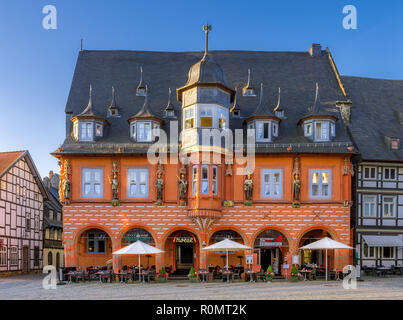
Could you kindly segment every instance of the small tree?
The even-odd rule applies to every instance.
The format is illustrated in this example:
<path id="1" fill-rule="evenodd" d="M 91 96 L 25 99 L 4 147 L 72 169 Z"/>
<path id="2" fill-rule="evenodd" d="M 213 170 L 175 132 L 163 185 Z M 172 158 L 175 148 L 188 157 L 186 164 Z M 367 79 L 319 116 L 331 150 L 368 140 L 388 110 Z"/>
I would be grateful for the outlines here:
<path id="1" fill-rule="evenodd" d="M 189 278 L 196 278 L 197 276 L 195 272 L 195 270 L 193 266 L 190 270 L 189 275 L 188 274 Z"/>
<path id="2" fill-rule="evenodd" d="M 294 281 L 298 281 L 299 273 L 298 269 L 297 269 L 296 265 L 294 265 L 291 270 L 291 280 Z"/>
<path id="3" fill-rule="evenodd" d="M 267 269 L 267 271 L 265 273 L 266 281 L 267 281 L 271 282 L 274 275 L 274 273 L 272 269 L 272 268 L 271 264 Z"/>
<path id="4" fill-rule="evenodd" d="M 165 267 L 161 267 L 163 268 L 160 268 L 159 273 L 159 277 L 167 277 L 167 273 Z"/>

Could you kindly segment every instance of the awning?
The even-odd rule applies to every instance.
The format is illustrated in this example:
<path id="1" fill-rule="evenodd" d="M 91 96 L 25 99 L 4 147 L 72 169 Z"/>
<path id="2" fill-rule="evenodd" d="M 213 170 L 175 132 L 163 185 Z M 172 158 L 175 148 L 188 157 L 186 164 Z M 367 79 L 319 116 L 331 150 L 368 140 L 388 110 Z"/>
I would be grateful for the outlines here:
<path id="1" fill-rule="evenodd" d="M 381 236 L 377 235 L 363 235 L 362 237 L 369 247 L 401 247 L 403 246 L 403 242 L 401 237 L 397 236 L 389 236 L 385 235 Z"/>

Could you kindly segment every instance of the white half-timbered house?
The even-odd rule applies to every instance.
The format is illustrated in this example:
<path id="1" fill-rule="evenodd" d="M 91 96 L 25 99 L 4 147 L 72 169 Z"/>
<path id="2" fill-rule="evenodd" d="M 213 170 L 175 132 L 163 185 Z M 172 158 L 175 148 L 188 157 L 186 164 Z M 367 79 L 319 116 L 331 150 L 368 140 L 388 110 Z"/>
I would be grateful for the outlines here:
<path id="1" fill-rule="evenodd" d="M 343 81 L 352 99 L 350 131 L 361 155 L 356 167 L 355 181 L 353 181 L 353 199 L 355 198 L 352 226 L 355 227 L 356 264 L 362 267 L 377 267 L 381 266 L 390 267 L 394 266 L 400 269 L 403 265 L 403 146 L 403 81 L 386 80 L 348 77 L 343 77 Z"/>
<path id="2" fill-rule="evenodd" d="M 26 273 L 34 271 L 38 271 L 42 269 L 43 240 L 43 209 L 44 201 L 48 198 L 46 189 L 30 155 L 28 151 L 18 151 L 16 152 L 6 152 L 0 153 L 0 274 Z"/>

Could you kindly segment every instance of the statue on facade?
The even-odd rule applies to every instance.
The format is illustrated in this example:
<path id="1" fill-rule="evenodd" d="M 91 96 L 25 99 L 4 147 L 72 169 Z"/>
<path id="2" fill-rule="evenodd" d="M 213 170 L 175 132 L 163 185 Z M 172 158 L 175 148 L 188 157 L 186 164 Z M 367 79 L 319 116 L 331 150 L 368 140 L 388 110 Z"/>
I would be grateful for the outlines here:
<path id="1" fill-rule="evenodd" d="M 253 180 L 251 178 L 251 174 L 248 174 L 247 179 L 245 179 L 244 183 L 245 201 L 245 205 L 251 205 L 252 203 L 253 184 Z"/>
<path id="2" fill-rule="evenodd" d="M 185 173 L 182 172 L 178 178 L 179 190 L 179 205 L 186 205 L 186 197 L 188 182 L 187 182 Z"/>
<path id="3" fill-rule="evenodd" d="M 63 196 L 65 200 L 69 200 L 70 198 L 70 191 L 71 183 L 68 177 L 68 175 L 65 175 L 65 176 L 62 183 Z"/>
<path id="4" fill-rule="evenodd" d="M 157 203 L 155 204 L 162 205 L 163 201 L 163 192 L 164 182 L 162 178 L 162 173 L 160 172 L 157 173 L 157 178 L 155 182 L 155 186 L 157 191 Z"/>
<path id="5" fill-rule="evenodd" d="M 119 204 L 119 198 L 118 194 L 119 190 L 119 185 L 118 172 L 119 174 L 118 162 L 116 161 L 114 161 L 112 165 L 112 179 L 109 179 L 110 181 L 111 186 L 112 190 L 112 197 L 113 199 L 111 204 L 113 205 L 111 206 L 118 206 Z"/>
<path id="6" fill-rule="evenodd" d="M 299 207 L 300 205 L 300 195 L 301 183 L 298 172 L 293 177 L 293 207 Z"/>

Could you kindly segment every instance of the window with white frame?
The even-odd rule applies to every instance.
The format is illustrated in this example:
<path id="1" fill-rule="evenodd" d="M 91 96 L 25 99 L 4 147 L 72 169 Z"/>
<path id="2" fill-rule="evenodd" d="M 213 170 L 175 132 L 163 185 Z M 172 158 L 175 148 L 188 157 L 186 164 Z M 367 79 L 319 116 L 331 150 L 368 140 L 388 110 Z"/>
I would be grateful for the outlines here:
<path id="1" fill-rule="evenodd" d="M 256 141 L 259 142 L 270 141 L 270 122 L 258 121 L 256 123 Z"/>
<path id="2" fill-rule="evenodd" d="M 197 191 L 198 177 L 198 167 L 195 165 L 194 165 L 192 170 L 192 195 L 196 195 Z"/>
<path id="3" fill-rule="evenodd" d="M 329 123 L 326 121 L 318 122 L 317 120 L 315 123 L 315 140 L 320 141 L 325 141 L 329 140 Z"/>
<path id="4" fill-rule="evenodd" d="M 201 168 L 201 194 L 208 194 L 209 192 L 209 168 L 207 165 L 203 165 Z"/>
<path id="5" fill-rule="evenodd" d="M 363 176 L 365 180 L 375 180 L 376 178 L 376 167 L 364 167 L 363 170 Z"/>
<path id="6" fill-rule="evenodd" d="M 144 198 L 148 197 L 148 169 L 144 168 L 139 169 L 135 168 L 132 168 L 128 169 L 128 197 L 137 198 Z"/>
<path id="7" fill-rule="evenodd" d="M 273 123 L 273 136 L 276 137 L 278 136 L 278 125 L 277 123 Z"/>
<path id="8" fill-rule="evenodd" d="M 310 123 L 306 123 L 304 127 L 304 135 L 307 136 L 311 136 L 312 134 L 312 122 L 308 122 Z"/>
<path id="9" fill-rule="evenodd" d="M 310 172 L 310 198 L 328 199 L 331 198 L 331 170 L 327 170 L 311 169 Z"/>
<path id="10" fill-rule="evenodd" d="M 137 121 L 136 126 L 136 141 L 141 142 L 151 142 L 152 140 L 152 125 L 151 121 Z"/>
<path id="11" fill-rule="evenodd" d="M 184 112 L 185 117 L 184 118 L 185 123 L 184 124 L 184 128 L 187 129 L 194 128 L 195 126 L 194 111 L 194 107 L 189 107 L 185 109 Z"/>
<path id="12" fill-rule="evenodd" d="M 212 191 L 214 195 L 217 195 L 217 190 L 218 184 L 217 185 L 218 178 L 217 176 L 218 172 L 218 168 L 215 166 L 213 166 L 212 169 Z"/>
<path id="13" fill-rule="evenodd" d="M 79 140 L 82 141 L 93 141 L 93 123 L 91 122 L 80 122 L 79 125 Z"/>
<path id="14" fill-rule="evenodd" d="M 10 265 L 18 265 L 18 248 L 14 246 L 12 248 L 11 246 L 10 253 Z"/>
<path id="15" fill-rule="evenodd" d="M 209 106 L 201 106 L 199 110 L 200 110 L 200 127 L 203 128 L 209 128 L 213 127 L 213 108 Z"/>
<path id="16" fill-rule="evenodd" d="M 394 196 L 383 196 L 383 217 L 387 218 L 391 218 L 396 217 L 396 197 Z"/>
<path id="17" fill-rule="evenodd" d="M 228 115 L 227 117 L 228 111 L 222 109 L 218 109 L 218 124 L 220 129 L 226 129 L 228 125 Z"/>
<path id="18" fill-rule="evenodd" d="M 382 259 L 395 259 L 395 247 L 382 247 L 381 249 L 382 255 Z"/>
<path id="19" fill-rule="evenodd" d="M 102 123 L 96 123 L 95 126 L 95 135 L 98 136 L 98 137 L 103 135 L 103 128 Z"/>
<path id="20" fill-rule="evenodd" d="M 364 240 L 363 247 L 363 257 L 366 258 L 376 258 L 376 249 L 375 247 L 371 247 L 366 244 Z"/>
<path id="21" fill-rule="evenodd" d="M 335 137 L 336 136 L 336 132 L 335 123 L 330 123 L 330 133 L 332 137 Z"/>
<path id="22" fill-rule="evenodd" d="M 87 235 L 87 253 L 94 254 L 102 254 L 106 253 L 106 233 L 104 232 L 88 232 Z"/>
<path id="23" fill-rule="evenodd" d="M 264 198 L 282 198 L 282 174 L 283 170 L 281 169 L 262 169 L 262 184 L 261 197 Z"/>
<path id="24" fill-rule="evenodd" d="M 396 168 L 384 168 L 383 171 L 383 176 L 384 180 L 396 180 L 397 177 L 396 172 Z"/>
<path id="25" fill-rule="evenodd" d="M 0 248 L 0 266 L 6 266 L 7 264 L 7 248 L 8 247 L 4 246 Z"/>
<path id="26" fill-rule="evenodd" d="M 375 195 L 363 195 L 362 201 L 363 213 L 363 217 L 368 217 L 373 218 L 377 216 L 377 196 Z"/>
<path id="27" fill-rule="evenodd" d="M 103 169 L 83 168 L 82 171 L 82 196 L 86 198 L 98 198 L 102 197 L 103 193 Z"/>

